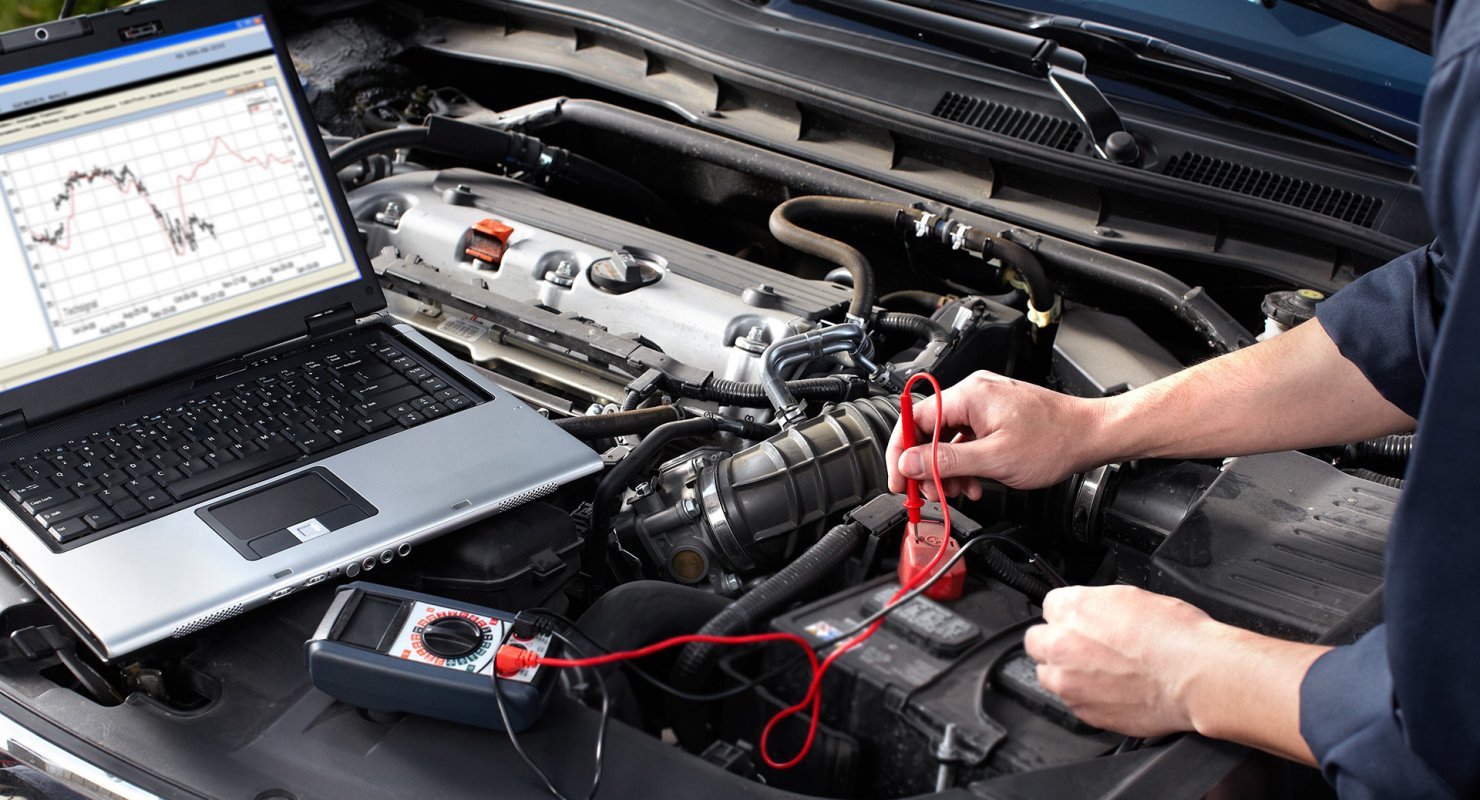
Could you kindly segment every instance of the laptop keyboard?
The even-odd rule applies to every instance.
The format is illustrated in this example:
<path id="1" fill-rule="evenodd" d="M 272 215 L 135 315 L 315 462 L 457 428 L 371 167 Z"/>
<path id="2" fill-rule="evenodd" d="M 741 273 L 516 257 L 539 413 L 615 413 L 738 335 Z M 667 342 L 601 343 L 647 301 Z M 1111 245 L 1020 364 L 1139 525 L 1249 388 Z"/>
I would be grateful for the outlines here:
<path id="1" fill-rule="evenodd" d="M 377 336 L 352 336 L 349 342 L 341 341 L 282 358 L 267 368 L 250 370 L 241 380 L 130 421 L 11 461 L 0 472 L 0 486 L 47 539 L 60 545 L 123 526 L 142 517 L 303 458 L 396 429 L 412 427 L 476 404 L 469 394 L 445 381 L 405 348 Z"/>

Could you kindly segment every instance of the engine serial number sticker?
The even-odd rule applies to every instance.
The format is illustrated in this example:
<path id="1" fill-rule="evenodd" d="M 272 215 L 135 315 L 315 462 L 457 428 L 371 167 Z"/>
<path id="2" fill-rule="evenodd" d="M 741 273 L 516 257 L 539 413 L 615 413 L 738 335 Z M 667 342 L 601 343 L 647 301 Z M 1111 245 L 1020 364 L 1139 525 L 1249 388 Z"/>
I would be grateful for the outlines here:
<path id="1" fill-rule="evenodd" d="M 448 318 L 438 325 L 437 330 L 450 336 L 470 342 L 476 341 L 484 336 L 488 330 L 487 325 L 478 321 L 466 319 L 456 319 Z"/>

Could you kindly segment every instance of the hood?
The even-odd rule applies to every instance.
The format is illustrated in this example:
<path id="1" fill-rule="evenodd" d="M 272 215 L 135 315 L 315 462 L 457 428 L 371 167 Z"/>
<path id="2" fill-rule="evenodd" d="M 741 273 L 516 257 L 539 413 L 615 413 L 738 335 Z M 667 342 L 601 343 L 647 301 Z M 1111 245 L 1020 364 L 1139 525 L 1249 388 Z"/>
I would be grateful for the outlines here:
<path id="1" fill-rule="evenodd" d="M 1327 16 L 1367 30 L 1426 53 L 1432 52 L 1432 32 L 1435 9 L 1434 3 L 1427 3 L 1393 12 L 1381 11 L 1371 6 L 1367 0 L 1288 0 L 1294 4 L 1308 8 Z M 1277 0 L 1261 0 L 1271 6 Z"/>

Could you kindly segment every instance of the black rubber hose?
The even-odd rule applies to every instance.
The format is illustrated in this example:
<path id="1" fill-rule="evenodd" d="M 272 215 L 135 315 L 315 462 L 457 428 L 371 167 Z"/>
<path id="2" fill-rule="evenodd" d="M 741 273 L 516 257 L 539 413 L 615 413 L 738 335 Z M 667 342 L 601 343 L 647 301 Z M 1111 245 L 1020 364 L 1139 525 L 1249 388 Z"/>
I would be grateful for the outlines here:
<path id="1" fill-rule="evenodd" d="M 788 565 L 730 604 L 697 631 L 702 635 L 734 635 L 748 630 L 787 605 L 839 566 L 861 546 L 869 534 L 863 525 L 849 522 L 834 527 Z M 672 681 L 676 687 L 688 691 L 700 689 L 707 680 L 719 652 L 716 645 L 693 643 L 684 647 L 673 669 Z M 674 728 L 684 746 L 694 748 L 706 745 L 702 722 L 696 719 L 686 724 L 674 719 Z"/>
<path id="2" fill-rule="evenodd" d="M 660 425 L 682 419 L 683 411 L 674 405 L 661 405 L 656 407 L 611 413 L 564 418 L 553 420 L 557 426 L 579 439 L 584 440 L 629 435 L 646 435 Z"/>
<path id="3" fill-rule="evenodd" d="M 769 407 L 770 403 L 760 383 L 747 383 L 715 378 L 698 387 L 675 386 L 674 393 L 680 396 L 728 405 L 755 407 Z M 854 394 L 853 382 L 846 378 L 838 377 L 818 377 L 786 381 L 786 388 L 798 399 L 838 402 L 849 400 Z"/>
<path id="4" fill-rule="evenodd" d="M 565 99 L 544 125 L 573 124 L 648 142 L 706 162 L 781 182 L 800 192 L 863 197 L 904 207 L 919 199 L 912 194 L 723 137 L 594 100 Z M 1008 235 L 1047 263 L 1047 267 L 1081 277 L 1109 281 L 1123 289 L 1142 294 L 1153 290 L 1161 295 L 1153 298 L 1205 337 L 1216 352 L 1226 352 L 1254 343 L 1253 335 L 1200 289 L 1194 289 L 1149 266 L 1104 253 L 1084 245 L 1017 232 Z M 1159 287 L 1137 292 L 1147 280 L 1157 283 Z M 1129 283 L 1116 283 L 1123 276 Z"/>
<path id="5" fill-rule="evenodd" d="M 995 256 L 1018 273 L 1027 285 L 1027 290 L 1032 308 L 1042 313 L 1051 312 L 1054 302 L 1055 290 L 1041 262 L 1030 250 L 1008 239 L 990 236 L 990 246 L 986 253 Z"/>
<path id="6" fill-rule="evenodd" d="M 645 470 L 659 457 L 666 446 L 681 438 L 710 435 L 719 430 L 720 422 L 713 418 L 700 417 L 669 422 L 658 426 L 635 448 L 599 481 L 593 496 L 590 531 L 582 557 L 582 567 L 592 581 L 599 585 L 604 583 L 608 566 L 606 557 L 608 537 L 611 529 L 612 508 L 621 491 L 636 475 Z"/>
<path id="7" fill-rule="evenodd" d="M 950 330 L 930 318 L 914 314 L 895 312 L 883 312 L 875 320 L 875 326 L 881 330 L 903 333 L 932 342 L 949 342 L 952 338 Z"/>
<path id="8" fill-rule="evenodd" d="M 879 303 L 886 307 L 900 305 L 912 306 L 932 312 L 941 307 L 946 301 L 946 295 L 922 290 L 899 290 L 883 295 L 879 298 Z"/>
<path id="9" fill-rule="evenodd" d="M 1388 435 L 1356 443 L 1353 447 L 1356 458 L 1360 460 L 1372 460 L 1402 464 L 1408 461 L 1412 453 L 1414 445 L 1414 433 Z"/>
<path id="10" fill-rule="evenodd" d="M 769 219 L 769 230 L 777 240 L 793 248 L 835 264 L 847 270 L 853 283 L 849 315 L 858 319 L 868 319 L 875 299 L 874 270 L 861 252 L 850 245 L 803 227 L 801 221 L 821 218 L 894 227 L 903 211 L 898 205 L 877 201 L 825 196 L 806 196 L 786 201 L 774 209 Z"/>
<path id="11" fill-rule="evenodd" d="M 1143 297 L 1171 311 L 1177 318 L 1190 326 L 1217 352 L 1229 352 L 1254 343 L 1254 337 L 1200 287 L 1192 287 L 1155 268 L 1085 247 L 1016 230 L 1004 232 L 1003 238 L 1011 239 L 1051 264 L 1060 273 L 1087 279 Z"/>
<path id="12" fill-rule="evenodd" d="M 424 127 L 400 127 L 374 133 L 354 139 L 334 150 L 330 155 L 331 169 L 336 173 L 350 167 L 371 156 L 393 150 L 420 146 L 425 144 L 431 131 Z"/>
<path id="13" fill-rule="evenodd" d="M 1387 475 L 1367 469 L 1359 468 L 1344 470 L 1346 473 L 1362 479 L 1370 481 L 1394 488 L 1402 489 L 1405 482 L 1403 478 Z"/>

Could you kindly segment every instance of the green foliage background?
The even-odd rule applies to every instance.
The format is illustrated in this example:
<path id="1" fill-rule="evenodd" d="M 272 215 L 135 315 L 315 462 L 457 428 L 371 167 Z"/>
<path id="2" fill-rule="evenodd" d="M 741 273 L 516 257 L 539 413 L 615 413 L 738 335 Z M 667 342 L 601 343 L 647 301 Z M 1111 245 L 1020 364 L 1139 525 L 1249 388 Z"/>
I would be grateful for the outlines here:
<path id="1" fill-rule="evenodd" d="M 0 31 L 56 19 L 62 5 L 62 0 L 0 0 Z M 124 4 L 123 0 L 78 0 L 74 14 L 89 13 Z"/>

